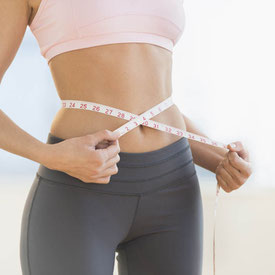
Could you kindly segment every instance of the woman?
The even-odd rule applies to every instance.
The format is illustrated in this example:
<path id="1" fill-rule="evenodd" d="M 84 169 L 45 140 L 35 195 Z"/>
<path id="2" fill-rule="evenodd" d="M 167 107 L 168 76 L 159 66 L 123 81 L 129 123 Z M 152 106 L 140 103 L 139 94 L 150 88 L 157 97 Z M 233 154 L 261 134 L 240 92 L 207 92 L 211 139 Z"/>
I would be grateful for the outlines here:
<path id="1" fill-rule="evenodd" d="M 252 173 L 247 152 L 240 142 L 236 142 L 237 147 L 220 148 L 190 140 L 141 125 L 121 136 L 115 130 L 125 123 L 124 119 L 85 110 L 70 108 L 60 108 L 52 123 L 46 143 L 41 142 L 22 130 L 1 111 L 0 116 L 1 130 L 0 145 L 2 149 L 40 163 L 37 173 L 27 198 L 22 219 L 20 250 L 22 271 L 24 275 L 74 275 L 108 275 L 113 274 L 115 252 L 117 252 L 119 275 L 153 274 L 198 275 L 202 273 L 203 228 L 203 215 L 200 189 L 194 163 L 216 174 L 219 185 L 227 192 L 239 188 Z M 15 0 L 0 2 L 1 20 L 0 40 L 5 41 L 0 48 L 0 81 L 15 55 L 28 25 L 31 29 L 50 68 L 60 100 L 77 100 L 99 103 L 139 115 L 172 95 L 171 75 L 173 47 L 182 35 L 184 24 L 184 12 L 181 0 L 165 0 L 137 1 L 123 0 L 119 3 L 105 0 L 58 0 Z M 175 104 L 154 117 L 155 121 L 202 135 L 190 119 L 181 113 Z"/>

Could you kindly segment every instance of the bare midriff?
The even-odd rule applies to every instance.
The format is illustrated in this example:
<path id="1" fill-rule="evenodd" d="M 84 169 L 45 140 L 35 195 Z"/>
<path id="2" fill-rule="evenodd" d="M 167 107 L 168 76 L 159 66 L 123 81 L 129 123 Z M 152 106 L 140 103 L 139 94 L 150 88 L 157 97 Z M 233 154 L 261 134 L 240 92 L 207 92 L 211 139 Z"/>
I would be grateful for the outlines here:
<path id="1" fill-rule="evenodd" d="M 61 100 L 80 100 L 94 102 L 110 106 L 139 115 L 169 97 L 172 92 L 172 54 L 169 50 L 155 45 L 144 43 L 119 43 L 74 50 L 57 55 L 50 60 L 49 65 L 58 94 Z M 50 130 L 51 134 L 63 139 L 90 134 L 106 129 L 113 131 L 125 124 L 127 120 L 87 110 L 62 108 L 60 103 L 60 108 L 53 119 Z M 140 125 L 119 138 L 120 151 L 137 153 L 156 150 L 175 142 L 182 137 Z M 185 120 L 175 104 L 152 118 L 153 120 L 186 130 Z"/>

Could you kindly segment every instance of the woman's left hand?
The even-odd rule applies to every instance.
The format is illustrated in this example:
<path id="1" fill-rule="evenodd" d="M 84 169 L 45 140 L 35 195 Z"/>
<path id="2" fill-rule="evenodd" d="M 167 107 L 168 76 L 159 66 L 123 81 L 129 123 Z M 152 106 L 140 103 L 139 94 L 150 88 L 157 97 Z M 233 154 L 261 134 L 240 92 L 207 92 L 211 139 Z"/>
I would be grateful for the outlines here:
<path id="1" fill-rule="evenodd" d="M 249 158 L 249 154 L 240 141 L 236 141 L 236 142 L 226 145 L 229 150 L 226 154 L 224 158 L 217 167 L 215 172 L 218 183 L 223 189 L 225 191 L 229 193 L 234 190 L 237 189 L 245 183 L 248 178 L 252 173 L 252 169 L 251 164 Z M 235 147 L 232 147 L 231 144 L 235 145 Z"/>

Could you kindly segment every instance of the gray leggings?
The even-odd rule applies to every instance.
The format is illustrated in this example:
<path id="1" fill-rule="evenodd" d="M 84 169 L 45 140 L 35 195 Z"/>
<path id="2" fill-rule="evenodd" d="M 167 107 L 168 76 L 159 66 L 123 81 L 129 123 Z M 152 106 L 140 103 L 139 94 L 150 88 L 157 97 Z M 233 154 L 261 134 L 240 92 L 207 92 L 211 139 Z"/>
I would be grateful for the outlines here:
<path id="1" fill-rule="evenodd" d="M 183 137 L 175 142 L 158 150 L 138 153 L 120 152 L 120 160 L 117 164 L 119 172 L 111 177 L 109 184 L 86 183 L 63 172 L 49 169 L 40 164 L 29 192 L 22 215 L 20 246 L 20 258 L 23 275 L 112 275 L 114 268 L 115 252 L 117 252 L 117 260 L 119 275 L 202 275 L 203 227 L 203 210 L 199 183 L 193 160 L 190 146 L 187 138 Z M 47 143 L 53 144 L 64 140 L 49 133 Z"/>

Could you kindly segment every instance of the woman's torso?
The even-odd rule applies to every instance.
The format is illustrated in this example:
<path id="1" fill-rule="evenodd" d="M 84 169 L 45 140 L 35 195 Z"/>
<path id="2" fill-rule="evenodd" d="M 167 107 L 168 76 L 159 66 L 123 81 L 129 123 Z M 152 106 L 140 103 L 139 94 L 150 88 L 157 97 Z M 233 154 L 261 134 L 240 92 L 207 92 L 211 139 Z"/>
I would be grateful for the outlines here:
<path id="1" fill-rule="evenodd" d="M 110 106 L 136 114 L 140 114 L 166 99 L 172 94 L 172 53 L 166 49 L 155 45 L 140 43 L 119 43 L 80 49 L 63 53 L 56 56 L 50 61 L 49 65 L 56 89 L 61 100 L 70 99 L 94 102 Z M 104 129 L 114 130 L 125 124 L 127 120 L 91 111 L 75 109 L 60 108 L 53 120 L 50 130 L 51 134 L 64 139 L 94 133 Z M 182 137 L 140 125 L 119 138 L 120 150 L 124 152 L 143 152 L 156 150 L 176 141 Z M 175 104 L 151 119 L 185 130 L 186 130 L 185 122 L 179 108 Z M 33 10 L 29 23 L 35 15 L 41 0 L 29 0 Z"/>

